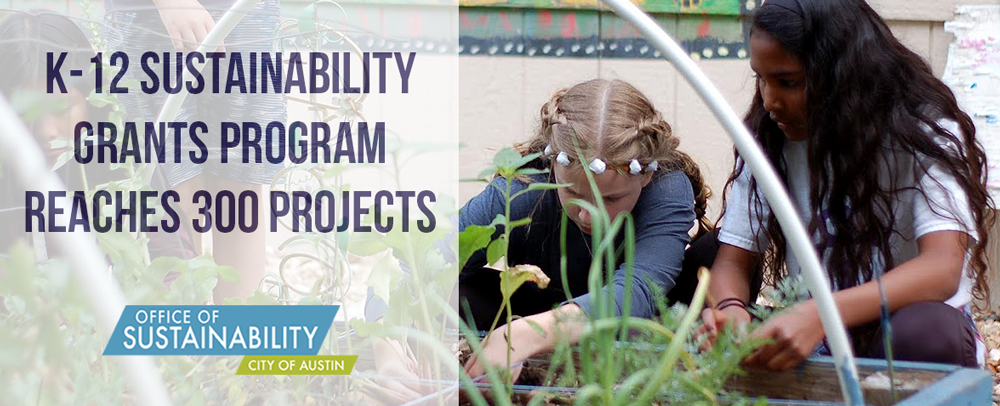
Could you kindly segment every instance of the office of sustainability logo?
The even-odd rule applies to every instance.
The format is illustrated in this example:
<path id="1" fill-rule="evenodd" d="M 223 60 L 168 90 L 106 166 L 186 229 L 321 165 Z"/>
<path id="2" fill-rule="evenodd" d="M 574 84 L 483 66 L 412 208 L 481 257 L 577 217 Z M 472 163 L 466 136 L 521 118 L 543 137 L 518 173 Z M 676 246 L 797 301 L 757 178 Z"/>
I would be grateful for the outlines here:
<path id="1" fill-rule="evenodd" d="M 236 375 L 349 375 L 357 362 L 358 355 L 317 355 L 340 306 L 334 305 L 261 306 L 146 306 L 128 305 L 123 311 L 103 355 L 108 356 L 148 355 L 161 356 L 184 355 L 244 355 Z"/>

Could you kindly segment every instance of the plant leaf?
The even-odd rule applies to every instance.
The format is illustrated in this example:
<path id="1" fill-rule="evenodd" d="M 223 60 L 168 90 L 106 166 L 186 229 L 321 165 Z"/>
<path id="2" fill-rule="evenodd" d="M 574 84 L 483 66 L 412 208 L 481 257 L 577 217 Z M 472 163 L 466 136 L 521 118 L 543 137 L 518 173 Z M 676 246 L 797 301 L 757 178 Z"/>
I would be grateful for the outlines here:
<path id="1" fill-rule="evenodd" d="M 497 262 L 501 257 L 505 256 L 507 249 L 507 240 L 502 234 L 500 237 L 492 241 L 489 245 L 487 251 L 487 264 L 493 264 Z"/>
<path id="2" fill-rule="evenodd" d="M 323 305 L 322 300 L 315 296 L 310 295 L 308 296 L 304 296 L 299 300 L 298 305 Z"/>
<path id="3" fill-rule="evenodd" d="M 387 254 L 382 257 L 374 266 L 368 280 L 369 286 L 373 287 L 375 295 L 380 298 L 388 299 L 391 291 L 396 288 L 403 273 L 398 260 L 392 255 Z"/>
<path id="4" fill-rule="evenodd" d="M 110 104 L 116 103 L 118 99 L 114 96 L 106 93 L 96 93 L 96 90 L 91 92 L 87 99 L 90 104 L 96 107 L 104 107 Z"/>
<path id="5" fill-rule="evenodd" d="M 529 184 L 525 190 L 527 191 L 542 190 L 546 190 L 557 189 L 571 186 L 573 184 L 562 183 L 564 184 L 548 183 L 538 182 Z"/>
<path id="6" fill-rule="evenodd" d="M 357 318 L 352 318 L 349 322 L 349 324 L 354 330 L 357 335 L 361 337 L 367 337 L 372 335 L 381 334 L 384 329 L 383 328 L 382 324 L 375 322 L 365 322 L 364 320 Z"/>
<path id="7" fill-rule="evenodd" d="M 342 255 L 346 255 L 350 246 L 350 242 L 352 235 L 348 228 L 343 231 L 339 231 L 334 234 L 336 243 Z"/>
<path id="8" fill-rule="evenodd" d="M 546 336 L 546 332 L 542 326 L 538 323 L 533 320 L 529 319 L 525 319 L 526 321 L 536 333 L 543 337 Z"/>
<path id="9" fill-rule="evenodd" d="M 522 176 L 526 176 L 538 174 L 545 174 L 550 172 L 550 170 L 546 168 L 547 169 L 529 168 L 523 168 L 516 171 L 516 174 Z"/>
<path id="10" fill-rule="evenodd" d="M 463 268 L 472 254 L 488 246 L 495 231 L 495 226 L 468 225 L 459 235 L 459 269 Z"/>
<path id="11" fill-rule="evenodd" d="M 523 157 L 512 148 L 506 147 L 497 152 L 494 156 L 493 165 L 498 168 L 496 169 L 513 171 L 527 161 L 522 161 Z"/>
<path id="12" fill-rule="evenodd" d="M 98 240 L 103 252 L 105 252 L 116 267 L 123 269 L 145 269 L 142 260 L 140 243 L 129 233 L 123 232 L 98 233 Z M 109 205 L 105 208 L 115 209 Z"/>
<path id="13" fill-rule="evenodd" d="M 56 162 L 52 168 L 52 172 L 62 167 L 72 159 L 74 155 L 74 150 L 67 150 L 59 155 Z"/>
<path id="14" fill-rule="evenodd" d="M 522 264 L 513 267 L 509 267 L 506 272 L 500 272 L 500 284 L 501 292 L 505 297 L 509 297 L 526 282 L 532 282 L 542 289 L 546 289 L 551 279 L 537 266 L 528 264 Z"/>
<path id="15" fill-rule="evenodd" d="M 365 233 L 357 233 L 351 238 L 348 244 L 348 252 L 352 254 L 365 257 L 377 254 L 388 249 L 388 246 L 382 241 L 383 237 L 376 233 L 367 232 Z"/>
<path id="16" fill-rule="evenodd" d="M 256 291 L 247 298 L 246 305 L 277 305 L 279 304 L 276 299 L 272 296 L 260 291 Z"/>
<path id="17" fill-rule="evenodd" d="M 488 179 L 491 176 L 497 173 L 498 169 L 494 166 L 490 166 L 482 170 L 477 176 L 479 179 L 484 180 Z"/>
<path id="18" fill-rule="evenodd" d="M 508 226 L 512 229 L 529 224 L 530 224 L 531 220 L 531 217 L 526 217 L 521 219 L 513 221 Z"/>
<path id="19" fill-rule="evenodd" d="M 571 184 L 559 184 L 551 183 L 540 182 L 528 184 L 528 187 L 514 194 L 511 198 L 511 201 L 522 195 L 529 192 L 541 190 L 549 190 L 562 188 L 571 186 Z"/>
<path id="20" fill-rule="evenodd" d="M 218 273 L 220 279 L 226 282 L 236 282 L 240 281 L 240 277 L 233 266 L 218 266 L 216 269 Z"/>
<path id="21" fill-rule="evenodd" d="M 490 222 L 490 226 L 493 226 L 502 225 L 506 223 L 506 216 L 502 213 L 498 213 L 491 223 Z"/>

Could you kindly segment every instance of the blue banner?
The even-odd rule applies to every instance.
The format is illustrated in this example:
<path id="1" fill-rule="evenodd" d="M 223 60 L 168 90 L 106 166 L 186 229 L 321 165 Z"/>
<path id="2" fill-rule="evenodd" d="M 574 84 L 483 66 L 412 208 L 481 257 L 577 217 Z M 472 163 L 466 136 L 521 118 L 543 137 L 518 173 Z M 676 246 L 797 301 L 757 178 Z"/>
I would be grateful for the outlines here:
<path id="1" fill-rule="evenodd" d="M 316 355 L 327 334 L 339 307 L 338 305 L 254 306 L 142 306 L 130 305 L 125 308 L 105 349 L 104 355 Z"/>

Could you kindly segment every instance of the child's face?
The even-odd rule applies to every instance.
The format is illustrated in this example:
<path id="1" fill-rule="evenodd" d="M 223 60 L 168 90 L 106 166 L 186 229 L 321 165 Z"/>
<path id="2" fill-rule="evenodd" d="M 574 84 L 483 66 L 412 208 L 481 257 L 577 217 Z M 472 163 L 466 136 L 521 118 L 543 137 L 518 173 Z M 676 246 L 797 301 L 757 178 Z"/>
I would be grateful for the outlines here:
<path id="1" fill-rule="evenodd" d="M 612 169 L 600 175 L 594 175 L 594 180 L 601 194 L 608 216 L 613 220 L 620 212 L 630 212 L 634 207 L 642 190 L 651 180 L 651 173 L 643 173 L 638 175 L 622 174 Z M 558 197 L 569 218 L 576 223 L 583 232 L 590 234 L 592 230 L 592 217 L 588 211 L 567 202 L 574 199 L 580 199 L 595 205 L 596 198 L 583 170 L 577 165 L 566 167 L 556 164 L 553 169 L 557 183 L 567 183 L 573 185 L 558 190 Z"/>
<path id="2" fill-rule="evenodd" d="M 51 94 L 44 96 L 51 101 L 54 111 L 36 119 L 32 124 L 32 130 L 41 147 L 45 150 L 49 158 L 54 161 L 68 148 L 72 148 L 73 132 L 76 124 L 87 119 L 88 103 L 80 91 L 74 88 L 69 88 L 66 94 Z M 64 139 L 69 142 L 68 147 L 56 149 L 50 146 L 50 142 L 59 139 Z"/>
<path id="3" fill-rule="evenodd" d="M 757 76 L 757 85 L 763 100 L 763 107 L 770 113 L 770 117 L 790 140 L 804 140 L 808 133 L 807 120 L 806 77 L 804 68 L 798 59 L 790 53 L 775 39 L 769 34 L 760 30 L 753 32 L 750 42 L 751 55 L 750 60 L 751 67 Z"/>

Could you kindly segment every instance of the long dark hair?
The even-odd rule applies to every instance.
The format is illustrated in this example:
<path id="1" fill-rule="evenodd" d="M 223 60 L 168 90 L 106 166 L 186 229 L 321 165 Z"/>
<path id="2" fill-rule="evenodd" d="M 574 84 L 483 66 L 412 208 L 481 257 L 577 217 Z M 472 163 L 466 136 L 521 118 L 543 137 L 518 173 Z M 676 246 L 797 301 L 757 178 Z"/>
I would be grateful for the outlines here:
<path id="1" fill-rule="evenodd" d="M 68 66 L 85 66 L 94 55 L 90 42 L 78 26 L 65 16 L 52 12 L 37 10 L 29 12 L 13 12 L 0 22 L 0 52 L 7 60 L 0 71 L 0 90 L 10 97 L 10 93 L 17 89 L 46 83 L 46 52 L 54 52 L 57 58 L 60 52 L 68 53 L 63 69 L 68 71 Z M 90 90 L 85 79 L 64 73 L 63 77 L 67 88 L 76 87 L 86 97 Z"/>
<path id="2" fill-rule="evenodd" d="M 83 98 L 88 96 L 94 85 L 81 78 L 68 75 L 69 66 L 85 66 L 94 53 L 87 38 L 77 25 L 66 17 L 49 11 L 32 11 L 28 12 L 12 12 L 0 21 L 0 53 L 6 60 L 0 66 L 0 93 L 10 101 L 19 92 L 45 93 L 47 53 L 52 51 L 57 57 L 62 51 L 68 54 L 63 64 L 65 88 L 78 90 Z M 23 207 L 25 186 L 18 183 L 10 173 L 9 163 L 0 163 L 2 170 L 0 177 L 0 221 L 11 225 L 0 232 L 0 253 L 7 251 L 17 239 L 31 239 L 19 225 L 24 223 L 23 216 L 13 216 L 22 212 L 5 210 Z M 63 181 L 72 186 L 80 179 L 78 166 L 66 165 L 59 169 Z M 90 122 L 106 120 L 108 112 L 94 108 L 88 108 Z M 34 130 L 27 114 L 22 114 L 21 118 Z M 39 145 L 46 149 L 48 140 L 38 139 Z"/>
<path id="3" fill-rule="evenodd" d="M 892 214 L 899 203 L 893 197 L 902 190 L 893 182 L 880 182 L 888 170 L 903 169 L 893 163 L 894 156 L 910 156 L 913 168 L 924 173 L 935 164 L 956 181 L 966 195 L 979 239 L 972 245 L 969 272 L 975 283 L 974 298 L 988 300 L 986 248 L 993 220 L 992 201 L 985 188 L 987 166 L 983 147 L 977 142 L 972 119 L 960 109 L 951 90 L 933 75 L 927 63 L 895 38 L 882 18 L 863 0 L 773 0 L 760 7 L 751 18 L 751 35 L 758 30 L 768 33 L 804 65 L 806 88 L 811 211 L 819 214 L 824 203 L 834 233 L 827 264 L 832 284 L 843 289 L 871 279 L 880 257 L 885 271 L 894 268 L 889 240 L 897 228 Z M 782 157 L 785 136 L 765 110 L 759 87 L 744 120 L 784 179 L 786 170 Z M 762 224 L 770 244 L 764 255 L 765 280 L 772 282 L 780 278 L 785 262 L 786 242 L 773 213 Z M 750 208 L 760 213 L 763 200 L 757 193 L 756 181 L 751 179 Z M 739 159 L 727 183 L 727 190 L 745 167 Z M 940 125 L 942 119 L 956 122 L 960 131 L 953 133 Z M 815 220 L 809 226 L 812 235 L 821 225 Z"/>

